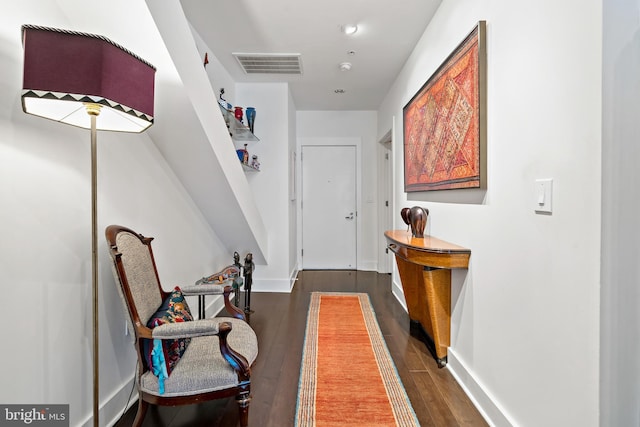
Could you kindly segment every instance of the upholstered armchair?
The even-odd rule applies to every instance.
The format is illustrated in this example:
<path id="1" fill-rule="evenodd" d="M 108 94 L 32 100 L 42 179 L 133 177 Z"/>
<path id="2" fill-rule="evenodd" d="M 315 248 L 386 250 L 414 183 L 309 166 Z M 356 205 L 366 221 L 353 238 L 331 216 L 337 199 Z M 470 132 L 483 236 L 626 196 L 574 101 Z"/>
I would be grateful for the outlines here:
<path id="1" fill-rule="evenodd" d="M 247 427 L 250 398 L 250 368 L 258 353 L 257 337 L 251 327 L 245 322 L 243 313 L 229 302 L 231 286 L 208 284 L 177 288 L 168 293 L 161 287 L 151 247 L 152 238 L 143 236 L 125 227 L 113 225 L 106 228 L 106 237 L 113 262 L 116 283 L 131 321 L 130 326 L 135 335 L 135 346 L 138 358 L 136 378 L 139 400 L 134 426 L 142 425 L 149 404 L 175 406 L 234 396 L 239 406 L 240 426 Z M 183 296 L 219 294 L 223 296 L 226 309 L 231 317 L 194 320 Z"/>

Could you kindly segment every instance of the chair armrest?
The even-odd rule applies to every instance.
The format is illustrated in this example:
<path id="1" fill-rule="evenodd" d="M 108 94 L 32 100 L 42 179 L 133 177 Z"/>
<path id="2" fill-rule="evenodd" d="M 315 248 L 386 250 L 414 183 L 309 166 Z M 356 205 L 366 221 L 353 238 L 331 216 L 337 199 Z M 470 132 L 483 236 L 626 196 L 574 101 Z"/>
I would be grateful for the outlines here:
<path id="1" fill-rule="evenodd" d="M 225 308 L 229 315 L 232 317 L 240 319 L 246 322 L 246 317 L 243 311 L 231 303 L 229 298 L 231 293 L 234 291 L 232 287 L 228 285 L 224 289 L 224 302 Z M 234 292 L 241 292 L 239 288 Z"/>
<path id="2" fill-rule="evenodd" d="M 223 284 L 200 284 L 196 285 L 184 287 L 181 286 L 180 288 L 182 292 L 185 296 L 202 295 L 223 295 L 225 286 Z"/>
<path id="3" fill-rule="evenodd" d="M 219 324 L 219 341 L 221 354 L 225 359 L 237 373 L 240 381 L 243 382 L 249 382 L 251 373 L 250 366 L 246 358 L 232 349 L 227 342 L 227 335 L 232 331 L 232 326 L 230 322 L 223 322 Z"/>
<path id="4" fill-rule="evenodd" d="M 220 319 L 203 319 L 201 320 L 197 320 L 184 322 L 168 323 L 157 326 L 152 329 L 152 337 L 156 339 L 175 339 L 197 337 L 201 336 L 218 335 Z"/>

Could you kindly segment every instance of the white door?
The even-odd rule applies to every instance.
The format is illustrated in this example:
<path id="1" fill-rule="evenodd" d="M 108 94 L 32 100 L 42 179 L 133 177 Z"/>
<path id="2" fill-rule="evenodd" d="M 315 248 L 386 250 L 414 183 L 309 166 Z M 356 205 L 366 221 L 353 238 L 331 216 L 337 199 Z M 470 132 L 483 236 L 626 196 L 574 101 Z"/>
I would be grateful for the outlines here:
<path id="1" fill-rule="evenodd" d="M 356 269 L 357 214 L 356 209 L 356 146 L 302 146 L 302 259 L 303 269 Z"/>

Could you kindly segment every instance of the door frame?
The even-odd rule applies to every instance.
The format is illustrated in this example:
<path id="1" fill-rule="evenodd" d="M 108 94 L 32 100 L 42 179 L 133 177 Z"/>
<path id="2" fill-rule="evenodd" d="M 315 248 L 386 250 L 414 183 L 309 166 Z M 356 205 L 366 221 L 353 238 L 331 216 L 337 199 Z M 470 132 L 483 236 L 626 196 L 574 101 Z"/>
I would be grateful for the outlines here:
<path id="1" fill-rule="evenodd" d="M 303 266 L 301 251 L 302 251 L 302 201 L 302 169 L 304 166 L 304 161 L 302 158 L 302 146 L 355 146 L 356 166 L 355 176 L 356 182 L 356 264 L 355 269 L 362 265 L 361 255 L 362 217 L 361 184 L 361 149 L 362 141 L 360 137 L 297 137 L 297 150 L 300 154 L 298 161 L 299 165 L 297 179 L 300 184 L 297 188 L 296 208 L 298 212 L 297 219 L 297 236 L 298 258 L 298 265 Z"/>
<path id="2" fill-rule="evenodd" d="M 377 271 L 380 273 L 391 273 L 393 262 L 392 258 L 393 254 L 387 249 L 387 244 L 384 232 L 393 228 L 393 214 L 395 211 L 393 193 L 393 139 L 395 124 L 393 123 L 391 129 L 379 140 L 377 148 L 378 166 L 377 182 L 378 186 L 378 223 L 377 227 L 378 231 L 378 267 Z M 384 204 L 388 201 L 388 206 Z"/>

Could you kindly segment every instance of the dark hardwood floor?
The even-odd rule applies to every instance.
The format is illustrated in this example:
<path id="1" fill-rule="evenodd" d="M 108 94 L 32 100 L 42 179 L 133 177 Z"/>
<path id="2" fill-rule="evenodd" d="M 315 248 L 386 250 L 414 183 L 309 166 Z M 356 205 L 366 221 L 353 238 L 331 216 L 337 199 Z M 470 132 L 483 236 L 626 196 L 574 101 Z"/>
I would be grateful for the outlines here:
<path id="1" fill-rule="evenodd" d="M 252 369 L 252 398 L 249 421 L 251 427 L 285 427 L 294 425 L 298 381 L 310 294 L 314 291 L 368 292 L 388 347 L 416 414 L 422 426 L 486 426 L 487 424 L 457 383 L 446 369 L 440 369 L 422 341 L 409 334 L 409 317 L 392 295 L 390 276 L 373 272 L 351 271 L 302 271 L 292 294 L 251 293 L 251 307 L 255 312 L 251 315 L 250 323 L 257 333 L 259 344 L 259 355 Z M 196 405 L 176 407 L 150 407 L 144 422 L 145 427 L 165 427 L 208 426 L 234 427 L 238 425 L 238 409 L 233 397 Z M 115 426 L 122 427 L 131 426 L 137 407 L 136 403 Z M 354 390 L 354 399 L 359 394 Z"/>

